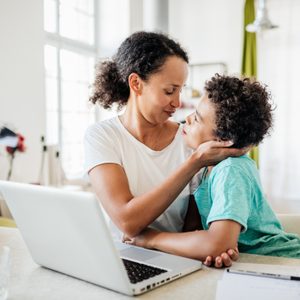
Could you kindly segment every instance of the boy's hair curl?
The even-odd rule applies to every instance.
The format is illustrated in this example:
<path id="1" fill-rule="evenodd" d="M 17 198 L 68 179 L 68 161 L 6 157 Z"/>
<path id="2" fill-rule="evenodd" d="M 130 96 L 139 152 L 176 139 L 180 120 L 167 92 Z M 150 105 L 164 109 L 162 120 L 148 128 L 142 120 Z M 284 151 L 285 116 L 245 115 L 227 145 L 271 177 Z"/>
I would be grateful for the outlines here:
<path id="1" fill-rule="evenodd" d="M 217 74 L 205 83 L 205 90 L 210 101 L 214 104 L 216 111 L 216 124 L 215 135 L 221 140 L 230 140 L 234 142 L 233 147 L 240 148 L 252 145 L 258 145 L 269 132 L 273 124 L 272 111 L 271 96 L 266 87 L 266 86 L 250 78 L 239 78 Z"/>

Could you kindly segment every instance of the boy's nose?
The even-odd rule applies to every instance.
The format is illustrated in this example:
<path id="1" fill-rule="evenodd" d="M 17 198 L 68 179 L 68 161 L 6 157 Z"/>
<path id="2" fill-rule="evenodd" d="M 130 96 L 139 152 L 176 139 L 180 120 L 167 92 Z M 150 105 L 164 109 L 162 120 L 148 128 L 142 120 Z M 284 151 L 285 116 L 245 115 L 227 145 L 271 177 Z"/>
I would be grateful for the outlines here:
<path id="1" fill-rule="evenodd" d="M 185 119 L 186 124 L 188 124 L 189 126 L 190 122 L 191 115 L 188 115 Z"/>

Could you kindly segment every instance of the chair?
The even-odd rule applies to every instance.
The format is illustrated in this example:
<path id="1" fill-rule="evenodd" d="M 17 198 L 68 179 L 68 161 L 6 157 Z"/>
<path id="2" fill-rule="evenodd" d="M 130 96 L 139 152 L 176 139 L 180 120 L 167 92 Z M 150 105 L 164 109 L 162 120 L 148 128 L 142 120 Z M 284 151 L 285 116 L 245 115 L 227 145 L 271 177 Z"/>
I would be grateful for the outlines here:
<path id="1" fill-rule="evenodd" d="M 16 222 L 15 224 L 14 220 L 10 219 L 11 218 L 0 217 L 0 227 L 16 227 Z"/>
<path id="2" fill-rule="evenodd" d="M 277 216 L 283 227 L 286 232 L 293 233 L 300 235 L 300 214 L 277 214 Z"/>

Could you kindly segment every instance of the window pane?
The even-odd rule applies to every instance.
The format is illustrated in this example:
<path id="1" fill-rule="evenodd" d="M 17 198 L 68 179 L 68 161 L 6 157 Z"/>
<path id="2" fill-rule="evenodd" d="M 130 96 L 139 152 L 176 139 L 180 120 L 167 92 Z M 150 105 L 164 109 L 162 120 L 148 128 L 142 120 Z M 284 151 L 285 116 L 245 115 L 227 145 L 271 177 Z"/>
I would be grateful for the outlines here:
<path id="1" fill-rule="evenodd" d="M 45 85 L 46 91 L 46 107 L 47 111 L 58 111 L 58 82 L 57 78 L 49 77 L 47 75 L 46 79 L 46 83 Z"/>
<path id="2" fill-rule="evenodd" d="M 84 157 L 83 145 L 78 143 L 74 143 L 72 144 L 68 144 L 63 146 L 62 151 L 62 165 L 66 175 L 68 179 L 81 178 L 83 174 L 82 169 L 82 165 L 78 164 L 74 164 L 75 161 L 79 161 L 83 163 Z"/>
<path id="3" fill-rule="evenodd" d="M 47 133 L 46 140 L 47 144 L 54 144 L 58 145 L 59 142 L 58 137 L 59 130 L 58 125 L 59 124 L 58 119 L 58 112 L 56 111 L 48 111 L 47 114 L 46 118 L 47 120 L 47 126 L 46 135 Z"/>
<path id="4" fill-rule="evenodd" d="M 57 48 L 49 45 L 46 45 L 44 49 L 44 54 L 45 74 L 46 74 L 45 78 L 46 100 L 46 109 L 47 113 L 46 124 L 47 128 L 46 133 L 47 133 L 46 140 L 48 144 L 58 144 L 59 138 L 59 134 L 58 99 L 58 81 L 57 64 L 58 60 L 57 53 Z"/>
<path id="5" fill-rule="evenodd" d="M 50 32 L 54 33 L 57 32 L 57 12 L 56 14 L 57 6 L 57 1 L 55 0 L 44 0 L 44 30 Z"/>
<path id="6" fill-rule="evenodd" d="M 95 0 L 44 0 L 44 12 L 45 16 L 44 27 L 47 32 L 57 33 L 57 35 L 53 35 L 54 43 L 47 42 L 56 46 L 45 45 L 45 77 L 47 120 L 47 143 L 51 143 L 60 144 L 62 163 L 67 177 L 72 178 L 82 176 L 83 160 L 83 137 L 87 126 L 95 121 L 95 108 L 91 109 L 91 105 L 88 101 L 89 91 L 89 86 L 93 79 L 94 75 L 94 53 L 86 54 L 91 49 L 83 44 L 95 45 L 94 34 L 95 15 L 94 8 Z M 70 44 L 72 51 L 64 50 L 60 42 L 62 37 L 68 38 L 63 40 L 63 44 Z M 85 44 L 70 43 L 69 38 Z M 59 21 L 59 29 L 57 26 Z"/>
<path id="7" fill-rule="evenodd" d="M 61 76 L 61 97 L 62 129 L 61 133 L 62 141 L 62 159 L 63 167 L 68 178 L 73 178 L 77 176 L 82 176 L 83 158 L 83 140 L 85 131 L 88 125 L 95 121 L 95 113 L 92 113 L 89 107 L 88 98 L 91 75 L 94 69 L 94 58 L 90 57 L 66 50 L 60 50 Z"/>
<path id="8" fill-rule="evenodd" d="M 94 12 L 94 0 L 78 0 L 77 3 L 78 8 L 79 10 L 84 12 L 85 13 L 92 15 Z"/>
<path id="9" fill-rule="evenodd" d="M 48 76 L 58 77 L 57 76 L 57 61 L 58 57 L 57 52 L 57 48 L 53 46 L 47 45 L 45 45 L 44 50 L 44 63 L 47 77 Z"/>
<path id="10" fill-rule="evenodd" d="M 94 8 L 91 0 L 84 2 L 85 1 L 71 0 L 61 0 L 60 7 L 60 34 L 65 37 L 75 40 L 90 44 L 94 44 L 94 14 L 93 10 Z"/>

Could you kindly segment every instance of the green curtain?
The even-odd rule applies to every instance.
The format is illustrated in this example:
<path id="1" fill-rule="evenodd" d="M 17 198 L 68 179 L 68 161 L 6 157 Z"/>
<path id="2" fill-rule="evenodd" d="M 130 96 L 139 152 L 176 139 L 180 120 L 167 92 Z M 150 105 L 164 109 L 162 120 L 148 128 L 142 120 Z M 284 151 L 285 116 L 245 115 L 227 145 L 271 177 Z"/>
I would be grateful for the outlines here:
<path id="1" fill-rule="evenodd" d="M 246 31 L 246 26 L 251 23 L 255 20 L 255 9 L 254 0 L 245 0 L 244 17 L 244 34 L 243 49 L 242 68 L 241 72 L 243 76 L 252 77 L 256 78 L 257 74 L 257 60 L 256 37 L 256 33 L 251 33 Z M 257 167 L 259 166 L 259 151 L 257 146 L 251 150 L 249 154 L 252 159 L 256 161 Z"/>

